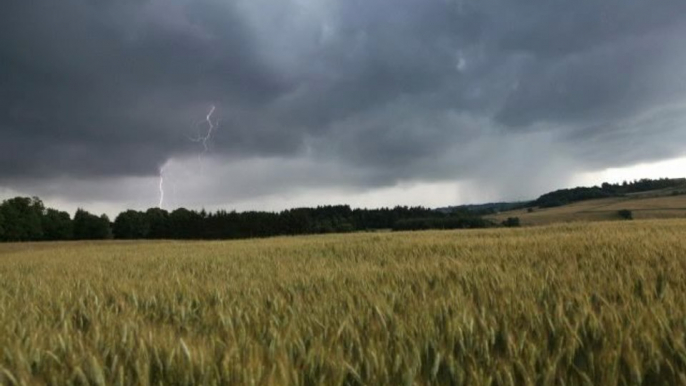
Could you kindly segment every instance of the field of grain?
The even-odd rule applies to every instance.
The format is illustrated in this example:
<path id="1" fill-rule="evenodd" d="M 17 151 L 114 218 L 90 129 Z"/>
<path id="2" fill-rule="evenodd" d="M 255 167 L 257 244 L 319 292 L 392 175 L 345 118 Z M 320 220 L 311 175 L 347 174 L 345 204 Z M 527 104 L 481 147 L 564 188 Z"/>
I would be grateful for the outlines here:
<path id="1" fill-rule="evenodd" d="M 0 385 L 473 385 L 686 385 L 686 220 L 561 224 L 536 228 L 336 235 L 222 242 L 124 242 L 0 245 Z"/>
<path id="2" fill-rule="evenodd" d="M 621 219 L 617 212 L 624 209 L 631 210 L 635 219 L 686 219 L 686 195 L 651 196 L 648 192 L 641 195 L 636 195 L 584 201 L 553 208 L 538 208 L 533 212 L 529 212 L 525 209 L 503 212 L 496 215 L 486 217 L 500 223 L 509 217 L 519 217 L 522 225 L 545 225 L 563 222 L 592 221 L 608 221 Z"/>

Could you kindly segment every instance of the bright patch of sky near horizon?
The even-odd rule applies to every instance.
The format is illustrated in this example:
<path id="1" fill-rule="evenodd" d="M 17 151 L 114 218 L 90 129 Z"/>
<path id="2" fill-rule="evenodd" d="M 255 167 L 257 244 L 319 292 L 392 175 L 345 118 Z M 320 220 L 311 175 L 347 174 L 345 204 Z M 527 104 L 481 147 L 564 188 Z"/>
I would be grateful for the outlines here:
<path id="1" fill-rule="evenodd" d="M 298 207 L 310 207 L 320 205 L 347 204 L 354 208 L 374 208 L 398 205 L 440 207 L 467 204 L 477 204 L 507 200 L 507 201 L 528 200 L 537 197 L 524 196 L 514 197 L 502 192 L 485 190 L 477 184 L 469 181 L 461 182 L 406 182 L 387 187 L 363 191 L 332 189 L 319 189 L 283 194 L 276 192 L 249 199 L 245 199 L 222 205 L 188 205 L 193 209 L 250 211 L 251 210 L 276 211 Z M 617 183 L 645 178 L 682 178 L 686 176 L 686 157 L 663 161 L 641 164 L 619 168 L 611 168 L 600 171 L 581 173 L 575 175 L 569 179 L 568 183 L 556 188 L 599 185 L 603 182 Z M 95 201 L 87 201 L 77 204 L 57 198 L 49 198 L 45 200 L 46 205 L 73 213 L 79 206 L 94 213 L 105 213 L 113 219 L 121 210 L 121 205 Z M 127 202 L 127 208 L 142 210 L 155 206 L 155 202 L 159 197 L 154 195 L 158 182 L 157 178 L 145 178 L 134 185 L 140 187 L 141 199 Z M 167 181 L 167 205 L 163 208 L 170 211 L 182 206 L 178 201 L 179 180 L 171 176 Z M 21 192 L 0 188 L 0 198 L 21 195 Z M 180 173 L 181 179 L 188 178 L 188 174 Z M 548 192 L 541 190 L 540 194 Z"/>
<path id="2" fill-rule="evenodd" d="M 627 167 L 615 168 L 611 168 L 601 171 L 579 174 L 572 180 L 579 185 L 595 185 L 603 182 L 616 183 L 620 183 L 624 181 L 631 181 L 643 178 L 682 178 L 686 177 L 686 157 L 651 163 L 643 163 Z"/>

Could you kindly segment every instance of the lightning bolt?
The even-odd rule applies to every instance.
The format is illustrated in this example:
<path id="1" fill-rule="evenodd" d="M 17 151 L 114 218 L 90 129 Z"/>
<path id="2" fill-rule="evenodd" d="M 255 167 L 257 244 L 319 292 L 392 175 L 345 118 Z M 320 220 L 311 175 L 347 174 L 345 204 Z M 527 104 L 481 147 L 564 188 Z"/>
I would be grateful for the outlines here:
<path id="1" fill-rule="evenodd" d="M 159 175 L 159 199 L 158 208 L 161 209 L 163 208 L 165 195 L 164 184 L 164 176 L 166 165 L 166 164 L 160 168 Z"/>
<path id="2" fill-rule="evenodd" d="M 209 129 L 208 130 L 207 135 L 202 138 L 202 142 L 204 149 L 205 154 L 209 149 L 208 150 L 207 142 L 210 138 L 215 128 L 215 123 L 214 125 L 211 119 L 213 114 L 216 108 L 213 104 L 206 116 L 206 121 L 208 124 Z"/>
<path id="3" fill-rule="evenodd" d="M 196 131 L 200 125 L 207 124 L 207 131 L 204 135 L 200 135 L 194 138 L 188 137 L 193 142 L 200 143 L 204 150 L 199 154 L 198 159 L 201 169 L 203 168 L 202 157 L 210 151 L 210 141 L 214 132 L 219 127 L 219 120 L 213 120 L 213 116 L 216 110 L 216 105 L 211 105 L 205 117 L 205 119 L 195 123 Z M 159 199 L 157 207 L 163 209 L 165 202 L 165 179 L 169 162 L 167 162 L 159 168 L 158 191 L 158 195 Z M 174 197 L 175 195 L 176 186 L 173 177 L 171 181 L 173 190 L 172 192 Z"/>
<path id="4" fill-rule="evenodd" d="M 209 142 L 211 138 L 213 133 L 217 128 L 219 124 L 219 119 L 213 122 L 212 118 L 216 108 L 215 104 L 211 106 L 206 116 L 204 121 L 207 125 L 208 129 L 204 136 L 202 135 L 195 138 L 188 138 L 192 141 L 197 143 L 201 143 L 203 147 L 203 152 L 199 155 L 199 159 L 209 151 Z"/>

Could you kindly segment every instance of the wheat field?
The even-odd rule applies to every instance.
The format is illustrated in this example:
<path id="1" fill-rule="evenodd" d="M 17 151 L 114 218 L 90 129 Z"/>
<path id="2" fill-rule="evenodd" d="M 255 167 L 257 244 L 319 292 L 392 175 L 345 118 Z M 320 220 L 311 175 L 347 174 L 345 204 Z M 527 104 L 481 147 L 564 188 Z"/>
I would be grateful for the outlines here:
<path id="1" fill-rule="evenodd" d="M 684 385 L 686 376 L 686 220 L 663 220 L 653 221 L 579 223 L 532 228 L 404 233 L 369 233 L 219 242 L 115 242 L 0 245 L 0 384 L 5 385 L 621 385 Z"/>

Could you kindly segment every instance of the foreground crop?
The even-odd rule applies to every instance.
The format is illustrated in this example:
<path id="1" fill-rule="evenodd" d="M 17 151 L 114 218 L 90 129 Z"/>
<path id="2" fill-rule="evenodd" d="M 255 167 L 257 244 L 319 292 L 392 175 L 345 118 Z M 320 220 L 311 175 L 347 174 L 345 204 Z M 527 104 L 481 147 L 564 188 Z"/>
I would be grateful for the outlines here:
<path id="1" fill-rule="evenodd" d="M 527 229 L 408 233 L 383 233 L 270 239 L 257 241 L 33 244 L 0 246 L 0 384 L 181 385 L 203 384 L 254 385 L 671 385 L 686 383 L 686 221 L 656 221 L 652 222 L 581 224 Z"/>

